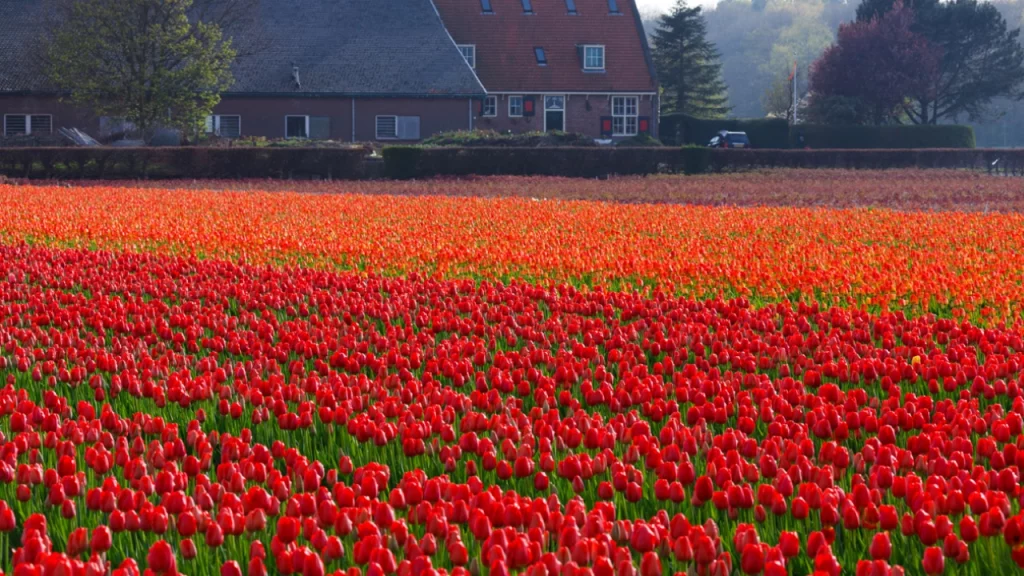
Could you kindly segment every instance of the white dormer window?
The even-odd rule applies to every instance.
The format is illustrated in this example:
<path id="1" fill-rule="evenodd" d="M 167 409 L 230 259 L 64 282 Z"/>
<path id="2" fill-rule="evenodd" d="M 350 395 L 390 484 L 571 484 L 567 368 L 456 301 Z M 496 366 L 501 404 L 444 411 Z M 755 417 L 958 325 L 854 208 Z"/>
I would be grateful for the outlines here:
<path id="1" fill-rule="evenodd" d="M 471 68 L 475 68 L 475 45 L 470 44 L 468 45 L 457 45 L 464 58 Z"/>
<path id="2" fill-rule="evenodd" d="M 605 70 L 605 47 L 602 45 L 584 45 L 584 70 Z"/>

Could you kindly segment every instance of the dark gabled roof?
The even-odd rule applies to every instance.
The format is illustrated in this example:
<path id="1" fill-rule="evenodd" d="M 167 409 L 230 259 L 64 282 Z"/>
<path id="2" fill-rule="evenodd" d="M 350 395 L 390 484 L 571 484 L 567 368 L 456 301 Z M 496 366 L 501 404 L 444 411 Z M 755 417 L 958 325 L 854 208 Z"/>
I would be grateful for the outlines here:
<path id="1" fill-rule="evenodd" d="M 39 0 L 1 0 L 0 5 L 0 92 L 22 92 L 45 91 L 50 89 L 41 70 L 41 60 L 39 56 L 40 41 L 44 28 L 44 16 L 43 3 Z"/>
<path id="2" fill-rule="evenodd" d="M 269 93 L 273 94 L 322 93 L 389 95 L 475 95 L 484 93 L 482 87 L 454 44 L 429 0 L 262 0 L 262 17 L 257 20 L 259 42 L 265 46 L 252 57 L 243 57 L 235 68 L 235 83 L 229 93 Z M 298 67 L 301 89 L 296 90 L 292 78 L 293 63 Z"/>
<path id="3" fill-rule="evenodd" d="M 429 0 L 259 0 L 260 14 L 241 29 L 228 31 L 246 50 L 233 67 L 235 82 L 227 94 L 298 96 L 338 95 L 393 96 L 477 96 L 485 92 L 473 72 L 465 63 Z M 29 39 L 38 38 L 43 30 L 38 0 L 1 0 L 0 5 L 0 92 L 45 91 L 47 84 L 38 67 L 23 65 L 34 49 Z M 298 68 L 299 86 L 293 80 L 293 68 Z"/>
<path id="4" fill-rule="evenodd" d="M 448 30 L 458 44 L 475 44 L 476 73 L 488 91 L 507 92 L 654 92 L 658 88 L 645 36 L 634 0 L 617 0 L 618 13 L 610 14 L 608 0 L 575 0 L 576 14 L 569 14 L 565 0 L 533 0 L 531 14 L 525 14 L 521 0 L 491 0 L 492 13 L 483 13 L 480 0 L 434 0 Z M 584 45 L 605 45 L 605 72 L 584 71 L 579 48 Z M 547 62 L 546 66 L 539 66 L 534 51 L 535 47 L 543 47 Z"/>

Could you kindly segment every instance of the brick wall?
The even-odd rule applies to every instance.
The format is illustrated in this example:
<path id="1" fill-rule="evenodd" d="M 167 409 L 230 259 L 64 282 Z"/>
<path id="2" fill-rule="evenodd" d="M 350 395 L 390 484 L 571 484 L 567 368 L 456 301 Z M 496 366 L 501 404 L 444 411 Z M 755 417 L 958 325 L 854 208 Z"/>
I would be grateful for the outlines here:
<path id="1" fill-rule="evenodd" d="M 330 139 L 342 141 L 352 141 L 352 98 L 254 98 L 226 96 L 215 109 L 216 114 L 240 114 L 242 134 L 246 136 L 262 136 L 270 138 L 281 138 L 285 136 L 285 117 L 289 115 L 323 116 L 330 119 Z M 420 136 L 424 138 L 436 132 L 465 129 L 469 128 L 471 104 L 469 99 L 442 99 L 434 98 L 412 99 L 391 98 L 363 99 L 356 98 L 355 103 L 356 127 L 355 140 L 361 142 L 376 141 L 376 115 L 416 116 L 420 117 Z"/>
<path id="2" fill-rule="evenodd" d="M 352 141 L 352 98 L 277 98 L 225 96 L 214 110 L 214 114 L 241 116 L 241 135 L 280 138 L 285 137 L 285 117 L 289 115 L 323 116 L 330 119 L 329 130 L 330 140 Z M 470 99 L 424 98 L 420 99 L 378 98 L 374 99 L 356 99 L 356 141 L 364 142 L 376 140 L 376 115 L 420 116 L 420 137 L 425 138 L 436 132 L 469 129 L 472 106 Z M 0 131 L 4 114 L 51 114 L 54 134 L 61 127 L 76 127 L 95 137 L 100 137 L 100 121 L 87 112 L 51 96 L 0 96 Z"/>
<path id="3" fill-rule="evenodd" d="M 613 115 L 611 97 L 607 95 L 568 95 L 566 99 L 566 115 L 564 131 L 583 134 L 597 138 L 601 137 L 601 118 Z M 536 112 L 534 117 L 509 117 L 509 95 L 497 95 L 497 115 L 493 117 L 479 116 L 479 109 L 473 126 L 478 129 L 502 132 L 510 131 L 516 133 L 541 131 L 545 129 L 543 96 L 535 95 Z M 638 102 L 638 116 L 650 117 L 650 127 L 653 136 L 657 136 L 657 119 L 656 99 L 648 96 L 640 96 Z"/>
<path id="4" fill-rule="evenodd" d="M 94 136 L 99 129 L 99 121 L 89 113 L 64 102 L 60 102 L 57 97 L 49 96 L 5 96 L 0 96 L 0 136 L 3 136 L 3 119 L 6 114 L 48 114 L 52 116 L 51 123 L 53 135 L 62 127 L 72 127 L 80 129 Z"/>

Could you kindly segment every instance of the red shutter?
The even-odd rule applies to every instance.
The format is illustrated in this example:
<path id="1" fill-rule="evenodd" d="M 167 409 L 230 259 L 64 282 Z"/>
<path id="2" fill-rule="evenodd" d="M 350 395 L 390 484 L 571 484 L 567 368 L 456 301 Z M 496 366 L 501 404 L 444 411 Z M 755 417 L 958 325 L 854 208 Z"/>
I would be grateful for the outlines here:
<path id="1" fill-rule="evenodd" d="M 650 118 L 645 116 L 638 117 L 638 134 L 646 134 L 650 133 Z"/>
<path id="2" fill-rule="evenodd" d="M 600 120 L 601 133 L 602 137 L 611 137 L 613 133 L 613 126 L 612 117 L 608 116 L 603 116 Z"/>
<path id="3" fill-rule="evenodd" d="M 479 101 L 478 106 L 478 116 L 482 117 L 484 114 L 484 109 L 486 101 L 486 96 L 484 99 Z"/>
<path id="4" fill-rule="evenodd" d="M 523 102 L 523 116 L 535 116 L 535 100 L 532 96 L 530 97 L 524 97 Z"/>

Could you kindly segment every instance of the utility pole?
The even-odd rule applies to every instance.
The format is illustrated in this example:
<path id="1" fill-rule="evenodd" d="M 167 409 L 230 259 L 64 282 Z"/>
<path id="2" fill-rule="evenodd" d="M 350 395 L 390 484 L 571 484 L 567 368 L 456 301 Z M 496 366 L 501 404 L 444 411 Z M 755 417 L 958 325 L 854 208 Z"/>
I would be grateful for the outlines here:
<path id="1" fill-rule="evenodd" d="M 797 63 L 798 62 L 794 61 L 792 74 L 793 86 L 792 85 L 793 91 L 792 101 L 793 109 L 792 117 L 793 119 L 793 124 L 797 123 L 798 98 L 797 91 Z"/>

